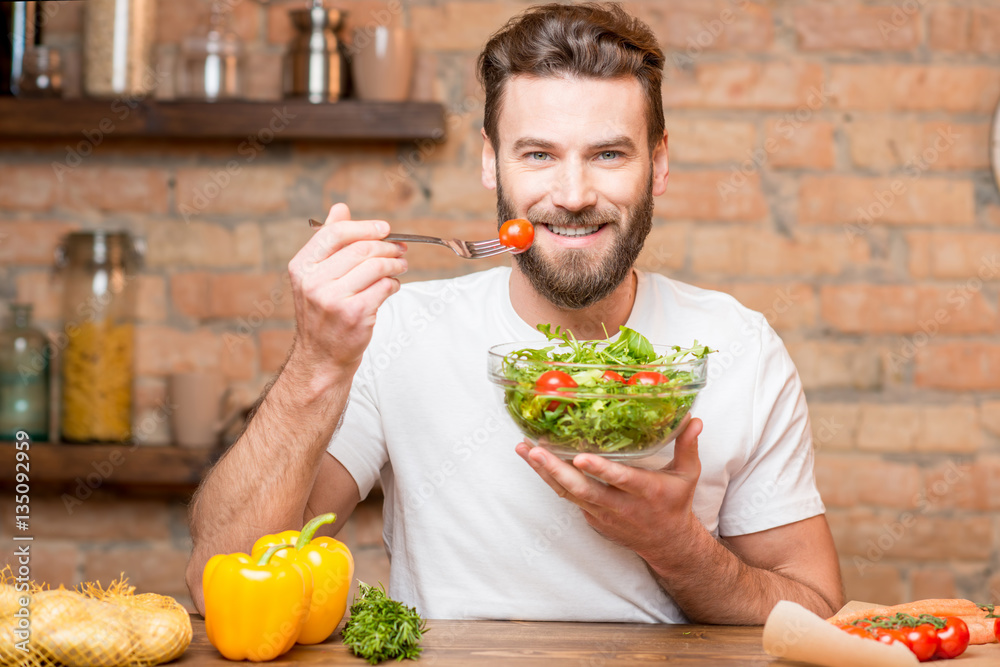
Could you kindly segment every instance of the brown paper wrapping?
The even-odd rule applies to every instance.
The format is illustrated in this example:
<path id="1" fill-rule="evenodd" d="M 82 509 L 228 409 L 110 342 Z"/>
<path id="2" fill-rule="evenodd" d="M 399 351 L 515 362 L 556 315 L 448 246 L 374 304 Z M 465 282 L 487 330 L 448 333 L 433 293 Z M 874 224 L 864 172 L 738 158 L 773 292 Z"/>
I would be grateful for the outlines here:
<path id="1" fill-rule="evenodd" d="M 763 647 L 768 654 L 779 658 L 774 665 L 802 663 L 827 667 L 898 667 L 920 665 L 912 653 L 902 645 L 887 645 L 850 635 L 798 604 L 790 601 L 781 601 L 772 610 L 765 624 L 763 634 Z M 955 667 L 997 667 L 1000 663 L 1000 644 L 969 646 L 964 654 L 952 660 L 961 662 Z M 861 611 L 879 606 L 869 603 L 852 601 L 837 613 Z M 945 665 L 953 661 L 937 661 L 930 664 Z"/>

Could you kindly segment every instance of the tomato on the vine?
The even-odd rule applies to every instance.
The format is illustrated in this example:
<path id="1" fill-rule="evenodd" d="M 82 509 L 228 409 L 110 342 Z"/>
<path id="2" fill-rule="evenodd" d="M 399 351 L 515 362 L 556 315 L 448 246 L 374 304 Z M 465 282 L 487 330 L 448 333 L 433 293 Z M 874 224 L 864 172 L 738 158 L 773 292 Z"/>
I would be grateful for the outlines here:
<path id="1" fill-rule="evenodd" d="M 578 385 L 569 374 L 559 370 L 550 370 L 545 372 L 537 378 L 535 385 L 535 389 L 543 394 L 552 395 L 559 395 L 559 389 L 577 387 Z M 560 401 L 550 401 L 545 410 L 553 411 L 557 410 L 562 405 Z"/>
<path id="2" fill-rule="evenodd" d="M 625 383 L 623 376 L 616 372 L 611 370 L 606 370 L 601 377 L 601 380 L 605 382 L 615 382 L 623 384 Z"/>
<path id="3" fill-rule="evenodd" d="M 502 245 L 513 248 L 520 251 L 524 251 L 532 244 L 534 236 L 534 229 L 532 223 L 526 219 L 520 218 L 505 221 L 499 230 L 499 240 Z"/>
<path id="4" fill-rule="evenodd" d="M 1000 642 L 1000 618 L 997 618 L 994 622 L 994 634 L 998 642 Z"/>
<path id="5" fill-rule="evenodd" d="M 889 628 L 879 628 L 875 630 L 875 637 L 877 641 L 886 644 L 900 643 L 912 650 L 911 644 L 907 639 L 905 633 L 901 630 Z"/>
<path id="6" fill-rule="evenodd" d="M 904 630 L 906 638 L 910 643 L 910 649 L 921 663 L 932 659 L 937 651 L 940 644 L 937 633 L 937 628 L 933 625 L 926 623 Z"/>
<path id="7" fill-rule="evenodd" d="M 630 377 L 627 383 L 629 385 L 655 385 L 668 383 L 669 379 L 664 374 L 653 371 L 639 371 Z"/>
<path id="8" fill-rule="evenodd" d="M 970 638 L 970 631 L 965 621 L 957 617 L 945 617 L 945 627 L 937 630 L 937 635 L 939 642 L 939 646 L 934 655 L 935 658 L 953 658 L 964 653 L 969 644 Z"/>
<path id="9" fill-rule="evenodd" d="M 846 633 L 865 639 L 874 639 L 874 636 L 870 633 L 864 628 L 854 625 L 843 628 Z"/>

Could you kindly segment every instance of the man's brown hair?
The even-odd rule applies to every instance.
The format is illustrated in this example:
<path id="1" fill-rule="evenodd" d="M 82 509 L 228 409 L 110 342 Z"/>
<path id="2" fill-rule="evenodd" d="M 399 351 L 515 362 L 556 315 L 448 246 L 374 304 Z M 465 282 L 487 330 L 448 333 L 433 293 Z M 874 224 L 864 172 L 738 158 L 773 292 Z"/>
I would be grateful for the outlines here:
<path id="1" fill-rule="evenodd" d="M 646 115 L 649 144 L 651 148 L 662 139 L 665 126 L 661 94 L 661 84 L 664 56 L 653 33 L 645 23 L 629 14 L 617 3 L 591 3 L 567 5 L 553 3 L 534 7 L 511 19 L 489 39 L 478 59 L 478 75 L 485 89 L 484 130 L 496 150 L 499 146 L 498 122 L 506 81 L 515 75 L 550 76 L 576 76 L 606 79 L 634 76 L 642 85 L 647 102 Z"/>

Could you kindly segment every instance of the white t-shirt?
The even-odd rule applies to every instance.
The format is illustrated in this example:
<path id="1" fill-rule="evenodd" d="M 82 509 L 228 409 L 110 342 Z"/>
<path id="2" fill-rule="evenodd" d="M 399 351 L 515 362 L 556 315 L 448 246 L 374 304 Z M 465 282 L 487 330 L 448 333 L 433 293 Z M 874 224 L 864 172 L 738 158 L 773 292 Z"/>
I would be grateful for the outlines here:
<path id="1" fill-rule="evenodd" d="M 635 553 L 607 540 L 589 526 L 576 506 L 557 496 L 513 450 L 522 437 L 501 406 L 499 390 L 486 378 L 487 350 L 492 345 L 512 341 L 533 341 L 545 338 L 514 312 L 509 295 L 510 268 L 502 267 L 447 280 L 407 284 L 379 309 L 373 337 L 353 384 L 345 416 L 328 449 L 352 474 L 364 498 L 380 476 L 384 492 L 384 539 L 391 561 L 389 594 L 430 618 L 648 622 L 686 622 L 683 614 Z M 733 536 L 760 531 L 822 514 L 824 507 L 815 486 L 809 419 L 799 377 L 782 343 L 764 319 L 726 294 L 702 289 L 640 271 L 634 307 L 627 324 L 655 343 L 689 346 L 695 339 L 719 351 L 709 357 L 709 380 L 691 411 L 705 422 L 699 442 L 702 471 L 693 501 L 696 516 L 715 535 Z"/>

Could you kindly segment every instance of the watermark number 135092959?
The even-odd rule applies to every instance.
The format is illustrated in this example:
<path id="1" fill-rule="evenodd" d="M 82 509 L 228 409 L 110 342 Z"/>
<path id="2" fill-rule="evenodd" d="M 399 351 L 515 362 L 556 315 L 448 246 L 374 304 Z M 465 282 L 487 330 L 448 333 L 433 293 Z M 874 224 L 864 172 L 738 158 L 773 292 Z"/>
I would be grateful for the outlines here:
<path id="1" fill-rule="evenodd" d="M 15 435 L 14 505 L 15 523 L 14 543 L 13 547 L 14 555 L 11 565 L 15 579 L 15 590 L 23 594 L 17 600 L 17 608 L 14 613 L 16 621 L 13 627 L 14 645 L 20 651 L 28 653 L 30 636 L 29 583 L 31 579 L 31 570 L 30 565 L 32 536 L 28 534 L 30 523 L 30 438 L 26 432 L 18 431 Z"/>

